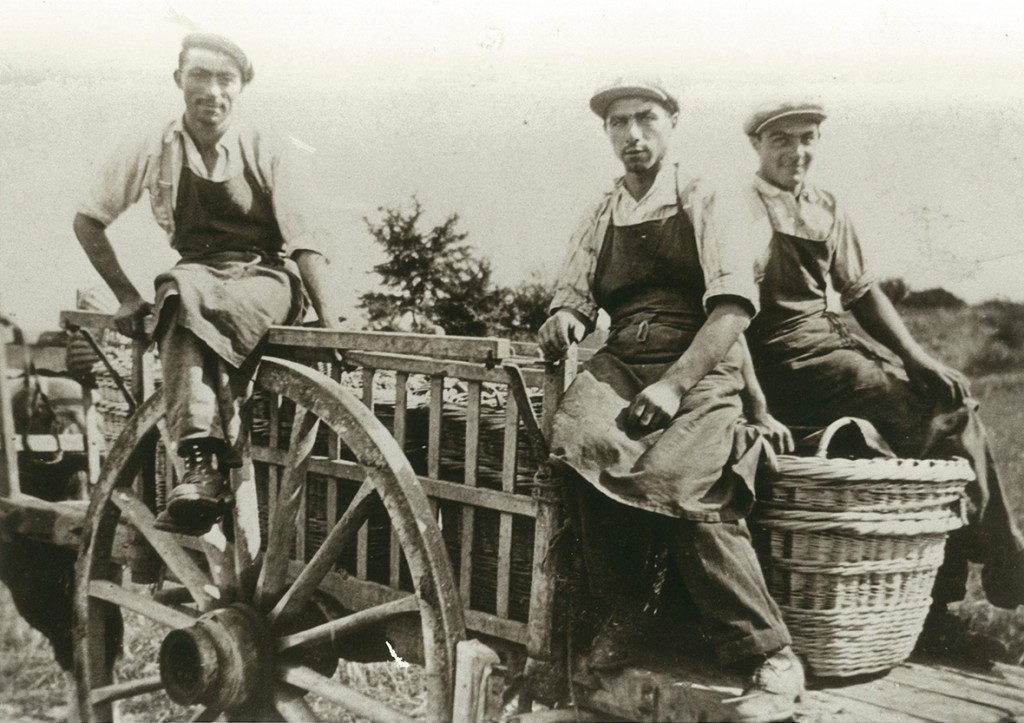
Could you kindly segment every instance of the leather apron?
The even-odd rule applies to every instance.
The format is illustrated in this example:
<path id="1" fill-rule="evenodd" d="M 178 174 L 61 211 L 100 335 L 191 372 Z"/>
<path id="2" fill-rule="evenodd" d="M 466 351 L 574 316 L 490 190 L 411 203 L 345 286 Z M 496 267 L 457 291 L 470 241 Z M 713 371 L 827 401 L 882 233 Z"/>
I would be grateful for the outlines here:
<path id="1" fill-rule="evenodd" d="M 222 182 L 212 182 L 192 173 L 184 153 L 174 214 L 175 230 L 171 244 L 182 256 L 176 266 L 156 279 L 158 324 L 176 323 L 190 330 L 226 362 L 236 368 L 242 365 L 259 343 L 270 325 L 292 323 L 301 319 L 304 298 L 300 279 L 295 263 L 284 257 L 284 242 L 274 214 L 270 194 L 263 189 L 243 155 L 243 173 Z M 174 319 L 164 318 L 164 304 L 171 296 L 178 299 Z"/>
<path id="2" fill-rule="evenodd" d="M 639 391 L 658 380 L 689 347 L 706 318 L 702 303 L 705 287 L 693 225 L 681 205 L 671 218 L 623 227 L 610 223 L 598 258 L 593 291 L 596 301 L 612 318 L 607 344 L 593 357 L 566 392 L 554 421 L 552 447 L 558 460 L 610 498 L 639 509 L 674 517 L 708 522 L 743 518 L 752 506 L 754 478 L 763 450 L 761 437 L 743 422 L 740 396 L 742 356 L 738 345 L 684 397 L 679 412 L 666 428 L 637 438 L 624 423 L 625 412 Z"/>

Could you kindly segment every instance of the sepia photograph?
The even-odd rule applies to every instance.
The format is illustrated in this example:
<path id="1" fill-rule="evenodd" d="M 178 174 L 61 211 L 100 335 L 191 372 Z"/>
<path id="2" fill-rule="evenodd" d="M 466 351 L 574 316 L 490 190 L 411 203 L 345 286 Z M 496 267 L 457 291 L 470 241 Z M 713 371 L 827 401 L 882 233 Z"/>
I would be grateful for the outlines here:
<path id="1" fill-rule="evenodd" d="M 1010 722 L 1024 719 L 1024 4 L 1015 1 L 695 2 L 352 0 L 0 0 L 0 686 L 0 721 L 448 721 L 550 723 L 589 721 Z"/>

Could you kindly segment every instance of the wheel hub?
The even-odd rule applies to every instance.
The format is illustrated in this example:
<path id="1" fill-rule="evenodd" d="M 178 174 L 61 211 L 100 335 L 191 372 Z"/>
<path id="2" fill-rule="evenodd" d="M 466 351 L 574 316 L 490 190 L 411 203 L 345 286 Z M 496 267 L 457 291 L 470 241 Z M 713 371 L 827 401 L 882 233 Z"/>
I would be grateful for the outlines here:
<path id="1" fill-rule="evenodd" d="M 165 638 L 160 648 L 159 659 L 160 676 L 170 698 L 181 705 L 204 705 L 226 710 L 249 705 L 266 696 L 272 688 L 270 676 L 274 665 L 274 651 L 270 634 L 261 616 L 248 605 L 235 604 L 205 614 L 189 627 L 171 631 Z"/>

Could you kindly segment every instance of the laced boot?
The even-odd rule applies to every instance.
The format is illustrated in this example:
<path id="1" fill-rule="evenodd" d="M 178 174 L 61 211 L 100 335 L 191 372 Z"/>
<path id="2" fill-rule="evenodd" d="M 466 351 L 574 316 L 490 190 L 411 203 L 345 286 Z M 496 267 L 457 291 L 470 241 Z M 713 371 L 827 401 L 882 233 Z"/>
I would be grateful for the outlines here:
<path id="1" fill-rule="evenodd" d="M 805 680 L 804 671 L 801 663 L 790 646 L 786 646 L 770 656 L 755 668 L 741 696 L 725 701 L 733 705 L 733 716 L 729 719 L 742 723 L 767 723 L 790 720 L 795 712 L 795 705 L 804 691 Z"/>
<path id="2" fill-rule="evenodd" d="M 156 524 L 157 529 L 191 535 L 201 535 L 208 531 L 230 505 L 230 493 L 226 490 L 225 478 L 215 465 L 215 440 L 196 440 L 183 443 L 180 452 L 184 460 L 184 473 L 181 481 L 169 492 L 165 510 L 157 517 Z"/>

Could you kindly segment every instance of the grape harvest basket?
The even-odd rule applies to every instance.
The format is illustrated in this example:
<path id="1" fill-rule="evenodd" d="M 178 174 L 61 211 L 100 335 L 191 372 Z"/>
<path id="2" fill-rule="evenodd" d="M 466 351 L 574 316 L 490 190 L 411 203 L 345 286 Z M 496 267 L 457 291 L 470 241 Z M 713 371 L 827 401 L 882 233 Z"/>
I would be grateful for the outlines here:
<path id="1" fill-rule="evenodd" d="M 964 488 L 975 476 L 966 460 L 844 459 L 779 455 L 764 483 L 755 524 L 770 592 L 780 606 L 794 639 L 793 646 L 816 676 L 850 676 L 888 669 L 906 660 L 913 649 L 931 604 L 931 589 L 942 561 L 947 534 L 963 525 L 962 510 Z"/>

